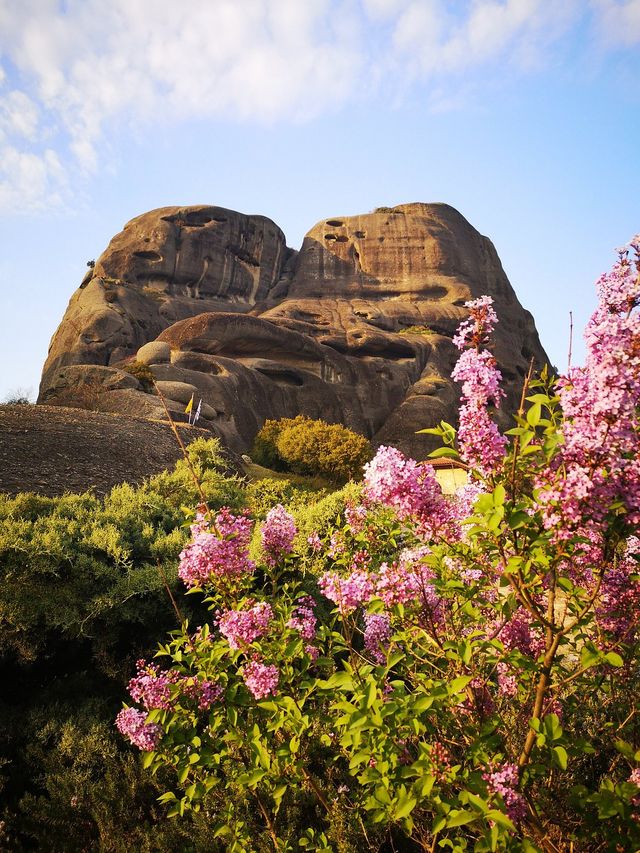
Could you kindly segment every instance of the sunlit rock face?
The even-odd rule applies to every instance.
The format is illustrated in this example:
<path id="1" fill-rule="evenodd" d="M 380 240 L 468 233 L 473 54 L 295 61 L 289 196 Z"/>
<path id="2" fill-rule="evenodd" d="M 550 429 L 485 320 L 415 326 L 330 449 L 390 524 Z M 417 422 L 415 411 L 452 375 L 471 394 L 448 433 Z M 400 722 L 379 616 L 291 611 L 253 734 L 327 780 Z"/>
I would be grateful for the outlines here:
<path id="1" fill-rule="evenodd" d="M 519 303 L 492 244 L 449 205 L 417 203 L 379 209 L 371 214 L 325 219 L 309 231 L 298 254 L 286 246 L 284 235 L 271 220 L 214 207 L 164 208 L 136 217 L 116 236 L 77 290 L 53 339 L 40 390 L 41 402 L 68 401 L 75 385 L 93 383 L 92 406 L 105 411 L 161 416 L 162 403 L 143 381 L 124 382 L 120 369 L 135 359 L 148 365 L 174 413 L 181 413 L 192 394 L 203 401 L 200 424 L 210 428 L 236 450 L 246 450 L 265 419 L 303 414 L 345 424 L 380 443 L 390 443 L 420 459 L 434 446 L 429 438 L 415 433 L 442 420 L 456 421 L 458 390 L 449 379 L 457 354 L 451 339 L 459 322 L 468 315 L 463 303 L 482 294 L 492 295 L 500 321 L 493 349 L 506 381 L 505 415 L 517 407 L 523 378 L 532 357 L 538 366 L 547 361 L 530 314 Z M 70 382 L 68 365 L 98 365 L 108 368 L 105 375 L 74 370 Z"/>

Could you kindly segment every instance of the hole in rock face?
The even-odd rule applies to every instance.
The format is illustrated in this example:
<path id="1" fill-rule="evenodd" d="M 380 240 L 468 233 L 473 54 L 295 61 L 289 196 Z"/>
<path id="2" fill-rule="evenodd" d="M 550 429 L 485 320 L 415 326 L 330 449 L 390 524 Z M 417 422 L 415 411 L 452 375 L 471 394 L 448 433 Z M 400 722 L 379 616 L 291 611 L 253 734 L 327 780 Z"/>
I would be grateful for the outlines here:
<path id="1" fill-rule="evenodd" d="M 162 260 L 162 256 L 158 253 L 154 251 L 135 251 L 133 254 L 135 257 L 146 260 L 154 261 L 158 261 Z"/>
<path id="2" fill-rule="evenodd" d="M 290 370 L 274 367 L 256 367 L 255 370 L 264 375 L 272 381 L 278 384 L 289 386 L 301 387 L 304 383 L 298 374 Z"/>
<path id="3" fill-rule="evenodd" d="M 337 235 L 333 234 L 328 234 L 323 238 L 327 241 L 333 241 L 337 240 Z"/>
<path id="4" fill-rule="evenodd" d="M 339 235 L 335 237 L 337 243 L 338 242 L 346 242 L 348 241 L 348 237 L 345 235 Z"/>
<path id="5" fill-rule="evenodd" d="M 183 221 L 184 225 L 188 227 L 202 227 L 214 221 L 219 222 L 225 222 L 228 220 L 224 217 L 217 217 L 203 211 L 195 211 L 185 214 Z"/>
<path id="6" fill-rule="evenodd" d="M 325 224 L 331 227 L 341 227 L 345 224 L 342 221 L 338 220 L 327 220 Z"/>
<path id="7" fill-rule="evenodd" d="M 355 237 L 361 239 L 366 237 L 366 232 L 360 230 L 355 232 Z"/>

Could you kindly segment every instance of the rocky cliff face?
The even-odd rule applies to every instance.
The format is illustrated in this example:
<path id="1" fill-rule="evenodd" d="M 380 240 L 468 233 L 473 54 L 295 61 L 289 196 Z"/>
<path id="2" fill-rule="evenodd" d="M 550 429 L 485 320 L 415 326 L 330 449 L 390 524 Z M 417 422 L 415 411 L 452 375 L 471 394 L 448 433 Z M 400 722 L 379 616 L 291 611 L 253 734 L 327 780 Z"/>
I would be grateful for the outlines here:
<path id="1" fill-rule="evenodd" d="M 303 413 L 351 427 L 380 443 L 391 443 L 420 459 L 433 447 L 428 438 L 414 433 L 443 419 L 455 422 L 459 394 L 449 377 L 457 355 L 450 338 L 465 315 L 464 301 L 487 293 L 493 297 L 500 321 L 494 351 L 506 381 L 506 413 L 516 408 L 522 379 L 532 356 L 539 366 L 547 360 L 530 314 L 519 303 L 490 241 L 478 233 L 455 209 L 443 204 L 406 204 L 360 216 L 324 220 L 308 231 L 299 254 L 286 247 L 284 235 L 271 220 L 214 207 L 163 208 L 133 219 L 112 241 L 75 293 L 51 344 L 40 387 L 40 402 L 68 402 L 70 398 L 100 410 L 160 418 L 161 402 L 136 378 L 121 369 L 134 359 L 147 364 L 173 412 L 181 413 L 192 394 L 203 400 L 201 422 L 237 451 L 246 449 L 264 420 Z"/>

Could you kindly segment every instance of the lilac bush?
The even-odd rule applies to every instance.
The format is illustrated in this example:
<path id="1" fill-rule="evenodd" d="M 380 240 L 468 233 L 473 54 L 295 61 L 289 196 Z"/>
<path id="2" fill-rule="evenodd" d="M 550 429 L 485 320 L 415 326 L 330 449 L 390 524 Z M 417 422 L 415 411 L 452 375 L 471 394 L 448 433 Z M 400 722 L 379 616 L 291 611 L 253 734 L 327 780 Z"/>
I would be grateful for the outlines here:
<path id="1" fill-rule="evenodd" d="M 162 798 L 172 816 L 203 807 L 213 816 L 213 843 L 226 850 L 321 850 L 632 851 L 640 849 L 640 732 L 637 703 L 640 687 L 640 544 L 636 534 L 640 508 L 640 320 L 636 240 L 598 285 L 600 303 L 586 330 L 587 362 L 556 381 L 545 372 L 527 382 L 515 426 L 502 436 L 491 416 L 501 399 L 499 370 L 490 350 L 496 318 L 489 296 L 474 300 L 454 341 L 462 351 L 454 375 L 463 388 L 459 431 L 444 423 L 433 431 L 442 437 L 445 455 L 459 455 L 470 467 L 470 482 L 451 498 L 443 495 L 431 467 L 384 446 L 365 468 L 361 502 L 350 503 L 330 534 L 306 536 L 306 545 L 324 565 L 318 577 L 295 573 L 295 521 L 278 505 L 262 527 L 263 563 L 255 567 L 247 557 L 251 520 L 222 511 L 215 519 L 199 518 L 181 559 L 180 574 L 190 591 L 203 593 L 213 615 L 194 633 L 185 624 L 157 654 L 166 665 L 140 663 L 129 690 L 139 707 L 120 711 L 118 729 L 145 753 L 144 762 L 153 771 L 171 771 L 175 784 Z"/>

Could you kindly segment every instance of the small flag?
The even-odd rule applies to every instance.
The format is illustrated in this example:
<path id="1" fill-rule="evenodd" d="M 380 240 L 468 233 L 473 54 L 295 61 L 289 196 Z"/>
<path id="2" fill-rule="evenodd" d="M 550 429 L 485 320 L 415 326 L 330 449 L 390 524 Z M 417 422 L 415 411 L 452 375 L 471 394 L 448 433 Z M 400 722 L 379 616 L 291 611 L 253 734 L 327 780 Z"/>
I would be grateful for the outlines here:
<path id="1" fill-rule="evenodd" d="M 202 399 L 200 399 L 194 416 L 193 418 L 192 425 L 195 425 L 200 415 L 202 403 Z"/>
<path id="2" fill-rule="evenodd" d="M 192 411 L 194 399 L 194 395 L 192 394 L 191 398 L 187 405 L 185 409 L 185 413 L 189 413 Z"/>

